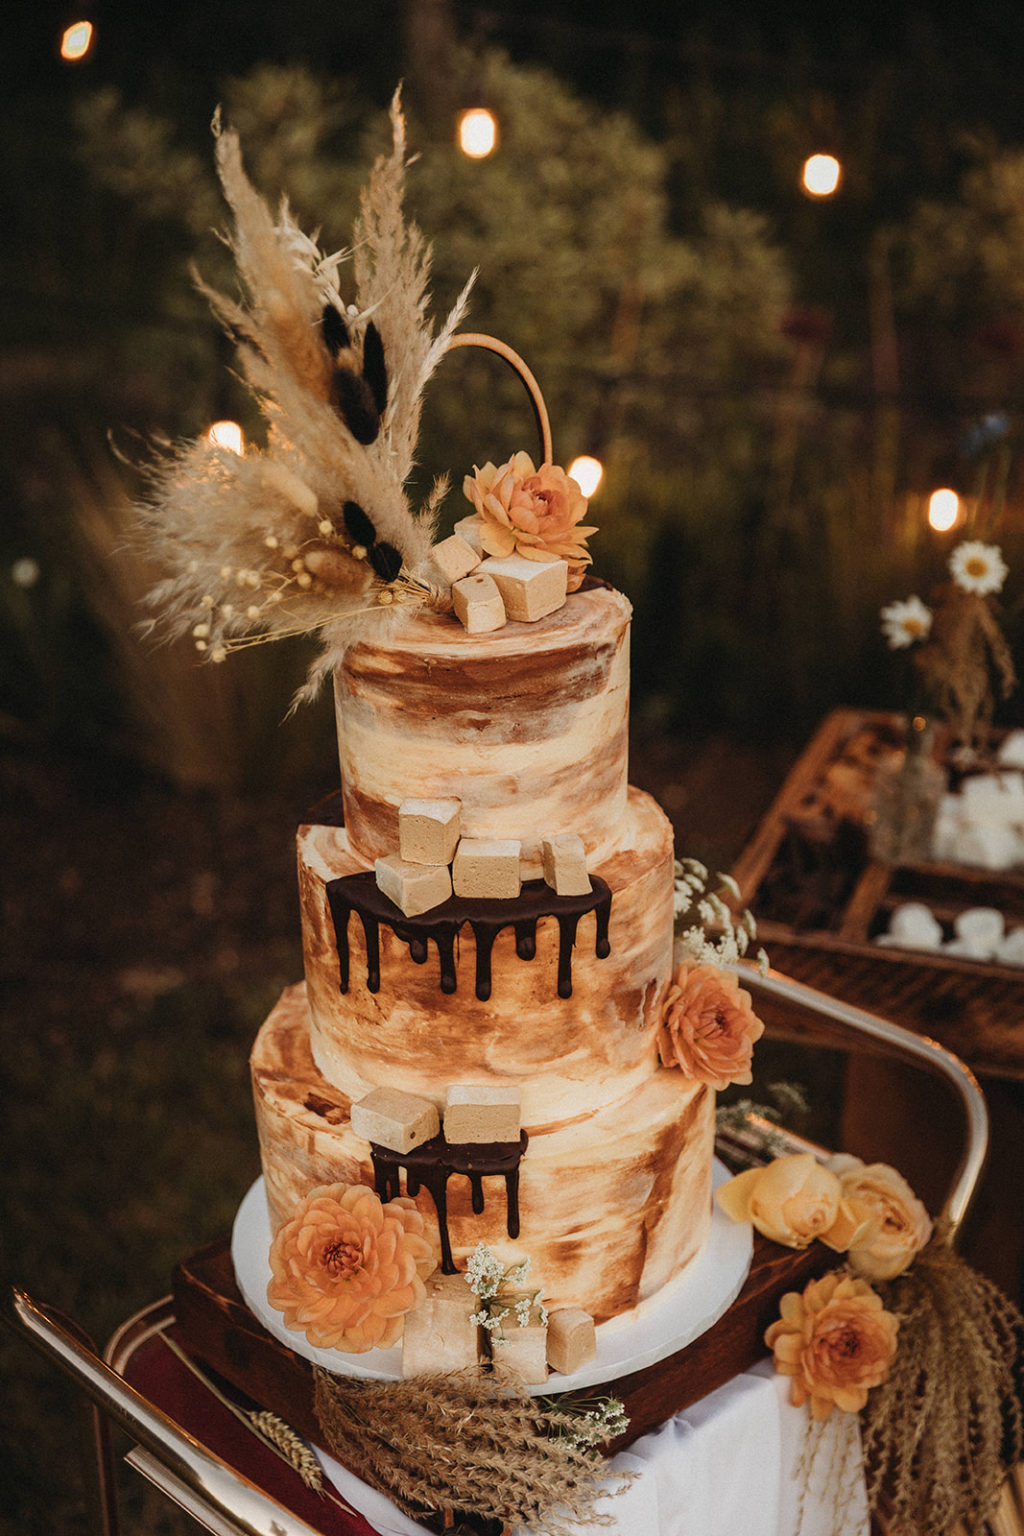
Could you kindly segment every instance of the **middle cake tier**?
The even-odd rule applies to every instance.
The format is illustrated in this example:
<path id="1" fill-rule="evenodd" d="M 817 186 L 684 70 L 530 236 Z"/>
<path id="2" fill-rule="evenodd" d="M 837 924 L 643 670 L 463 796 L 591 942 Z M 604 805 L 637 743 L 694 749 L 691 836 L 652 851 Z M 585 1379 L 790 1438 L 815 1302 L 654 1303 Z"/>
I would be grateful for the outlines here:
<path id="1" fill-rule="evenodd" d="M 355 1100 L 384 1085 L 442 1103 L 451 1082 L 518 1086 L 524 1124 L 558 1125 L 622 1100 L 658 1072 L 659 1007 L 672 969 L 673 855 L 671 826 L 652 798 L 631 788 L 620 829 L 619 851 L 592 869 L 594 896 L 573 903 L 539 887 L 516 902 L 456 902 L 419 922 L 408 923 L 377 894 L 364 860 L 352 854 L 344 828 L 320 824 L 301 827 L 298 840 L 299 880 L 312 1057 L 324 1078 Z"/>

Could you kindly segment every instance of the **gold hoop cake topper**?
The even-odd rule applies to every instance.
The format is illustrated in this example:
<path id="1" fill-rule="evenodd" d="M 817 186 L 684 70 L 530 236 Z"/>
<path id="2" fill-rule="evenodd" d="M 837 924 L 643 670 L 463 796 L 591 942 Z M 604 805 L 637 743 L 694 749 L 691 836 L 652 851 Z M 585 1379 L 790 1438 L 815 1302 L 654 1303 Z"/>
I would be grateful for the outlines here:
<path id="1" fill-rule="evenodd" d="M 436 332 L 426 313 L 430 251 L 417 227 L 404 219 L 405 127 L 397 92 L 391 106 L 392 150 L 375 162 L 348 250 L 326 255 L 296 224 L 284 200 L 276 217 L 245 175 L 238 135 L 213 118 L 217 172 L 234 221 L 226 241 L 234 256 L 244 296 L 231 299 L 195 279 L 237 347 L 242 371 L 267 427 L 266 444 L 235 451 L 207 437 L 180 446 L 150 468 L 150 497 L 136 509 L 145 552 L 169 573 L 148 595 L 166 637 L 189 637 L 199 659 L 222 662 L 231 651 L 285 636 L 314 636 L 321 646 L 298 700 L 312 698 L 354 637 L 385 619 L 394 607 L 414 602 L 450 612 L 452 580 L 439 563 L 436 524 L 449 479 L 441 476 L 420 508 L 411 508 L 405 489 L 414 464 L 423 390 L 447 351 L 473 345 L 495 353 L 517 372 L 530 396 L 542 447 L 539 467 L 523 452 L 498 469 L 488 464 L 463 483 L 481 524 L 479 542 L 483 557 L 518 555 L 537 563 L 568 561 L 570 591 L 590 561 L 581 520 L 587 504 L 577 486 L 552 464 L 549 416 L 535 376 L 515 350 L 493 337 L 459 331 L 475 273 Z M 341 268 L 351 270 L 353 298 L 341 295 Z"/>
<path id="2" fill-rule="evenodd" d="M 474 347 L 490 351 L 504 360 L 519 376 L 529 395 L 541 446 L 541 462 L 547 464 L 553 461 L 552 437 L 549 416 L 542 392 L 534 374 L 522 358 L 515 350 L 499 339 L 480 333 L 459 332 L 453 335 L 448 342 L 448 351 L 469 347 Z"/>

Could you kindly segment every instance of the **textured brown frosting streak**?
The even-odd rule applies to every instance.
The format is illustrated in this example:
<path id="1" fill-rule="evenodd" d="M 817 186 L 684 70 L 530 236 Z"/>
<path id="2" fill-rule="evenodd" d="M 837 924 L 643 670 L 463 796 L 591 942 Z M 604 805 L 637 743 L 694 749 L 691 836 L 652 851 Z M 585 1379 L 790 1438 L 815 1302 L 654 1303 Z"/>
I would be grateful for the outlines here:
<path id="1" fill-rule="evenodd" d="M 628 859 L 616 859 L 611 891 L 610 956 L 595 955 L 596 923 L 593 913 L 580 919 L 572 965 L 572 998 L 558 997 L 559 929 L 554 918 L 538 921 L 536 956 L 527 962 L 516 953 L 514 931 L 505 928 L 495 939 L 491 957 L 492 993 L 484 1002 L 475 996 L 476 948 L 468 928 L 459 935 L 456 995 L 448 999 L 441 992 L 438 960 L 432 947 L 423 966 L 411 962 L 407 944 L 383 924 L 380 929 L 380 989 L 370 993 L 365 984 L 367 966 L 361 922 L 353 915 L 348 921 L 350 981 L 348 993 L 340 992 L 340 968 L 326 889 L 327 881 L 360 866 L 347 851 L 346 832 L 333 828 L 305 828 L 300 835 L 300 889 L 313 1056 L 325 1077 L 356 1098 L 383 1084 L 441 1101 L 451 1070 L 462 1081 L 520 1085 L 525 1115 L 538 1124 L 568 1120 L 618 1099 L 645 1080 L 657 1063 L 658 1002 L 672 970 L 672 837 L 670 824 L 650 798 L 631 790 L 626 825 L 634 851 Z M 593 872 L 606 878 L 604 865 Z"/>
<path id="2" fill-rule="evenodd" d="M 474 1213 L 472 1179 L 455 1172 L 445 1183 L 446 1223 L 454 1262 L 461 1268 L 482 1241 L 507 1264 L 527 1256 L 550 1305 L 582 1305 L 599 1321 L 623 1317 L 676 1279 L 701 1249 L 710 1225 L 715 1095 L 658 1061 L 659 1016 L 672 969 L 673 853 L 671 825 L 650 797 L 627 787 L 629 604 L 610 589 L 577 592 L 561 610 L 534 625 L 512 624 L 493 634 L 471 637 L 450 619 L 422 614 L 401 619 L 386 640 L 352 646 L 335 678 L 345 826 L 330 806 L 321 822 L 299 829 L 298 868 L 306 983 L 286 992 L 261 1031 L 252 1054 L 253 1090 L 268 1200 L 274 1227 L 318 1184 L 375 1182 L 371 1146 L 351 1129 L 350 1104 L 381 1085 L 418 1094 L 441 1106 L 451 1083 L 518 1087 L 528 1144 L 518 1171 L 519 1236 L 509 1239 L 505 1183 L 481 1173 L 483 1206 Z M 488 914 L 456 924 L 454 907 L 442 921 L 448 995 L 441 990 L 440 943 L 382 913 L 365 877 L 375 857 L 396 850 L 398 808 L 403 799 L 453 796 L 461 799 L 463 833 L 521 840 L 525 879 L 541 875 L 538 838 L 568 831 L 583 836 L 590 874 L 604 880 L 599 920 L 608 917 L 609 954 L 601 943 L 595 910 L 580 915 L 571 958 L 571 996 L 560 996 L 559 904 L 523 897 L 536 952 L 509 925 L 491 937 Z M 440 1252 L 438 1219 L 426 1186 L 415 1197 Z M 373 991 L 369 989 L 366 929 L 380 941 Z M 348 946 L 348 990 L 342 993 L 336 918 Z M 475 933 L 488 960 L 490 989 L 479 980 Z M 561 952 L 564 993 L 569 954 Z"/>
<path id="3" fill-rule="evenodd" d="M 369 861 L 395 848 L 398 806 L 404 798 L 455 795 L 463 801 L 463 831 L 479 837 L 523 837 L 529 826 L 539 834 L 579 831 L 589 850 L 602 855 L 625 806 L 628 746 L 628 603 L 618 594 L 605 590 L 575 594 L 565 608 L 534 625 L 510 624 L 495 634 L 471 637 L 449 621 L 428 614 L 411 617 L 389 642 L 353 645 L 334 677 L 345 818 L 353 849 Z M 527 848 L 528 864 L 536 864 L 536 850 Z"/>
<path id="4" fill-rule="evenodd" d="M 484 1211 L 473 1213 L 470 1180 L 455 1175 L 448 1184 L 448 1224 L 455 1261 L 461 1269 L 479 1242 L 485 1242 L 508 1262 L 529 1255 L 531 1284 L 542 1285 L 550 1305 L 584 1305 L 599 1321 L 621 1315 L 680 1275 L 702 1244 L 710 1221 L 713 1095 L 675 1072 L 655 1067 L 642 1086 L 624 1098 L 563 1127 L 527 1126 L 530 1142 L 520 1170 L 518 1240 L 508 1239 L 503 1180 L 487 1181 Z M 309 1100 L 346 1106 L 347 1099 L 321 1077 L 309 1053 L 304 988 L 289 988 L 260 1032 L 252 1057 L 253 1088 L 268 1197 L 275 1229 L 314 1187 L 327 1182 L 375 1182 L 369 1143 L 354 1134 L 347 1116 L 333 1124 L 307 1107 Z M 437 1219 L 429 1193 L 421 1189 L 416 1201 L 436 1239 Z"/>

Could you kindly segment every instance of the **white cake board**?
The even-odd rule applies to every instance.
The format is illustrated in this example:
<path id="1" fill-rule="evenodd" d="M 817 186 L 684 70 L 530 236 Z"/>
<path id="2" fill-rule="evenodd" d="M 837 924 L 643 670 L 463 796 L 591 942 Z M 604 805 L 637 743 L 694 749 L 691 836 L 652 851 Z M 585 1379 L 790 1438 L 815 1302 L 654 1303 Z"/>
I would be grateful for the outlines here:
<path id="1" fill-rule="evenodd" d="M 686 1267 L 681 1276 L 631 1315 L 629 1320 L 615 1319 L 597 1328 L 597 1356 L 591 1363 L 568 1375 L 554 1373 L 546 1384 L 530 1387 L 532 1395 L 573 1390 L 611 1381 L 669 1357 L 706 1332 L 723 1316 L 740 1292 L 749 1271 L 753 1245 L 751 1225 L 730 1221 L 714 1203 L 709 1238 L 700 1255 Z M 243 1200 L 234 1223 L 231 1250 L 238 1287 L 248 1308 L 274 1338 L 312 1363 L 337 1374 L 380 1380 L 402 1380 L 401 1345 L 353 1355 L 311 1346 L 303 1333 L 285 1327 L 282 1315 L 265 1300 L 271 1274 L 269 1255 L 272 1237 L 263 1179 L 254 1183 Z M 731 1176 L 717 1159 L 714 1165 L 714 1188 Z"/>

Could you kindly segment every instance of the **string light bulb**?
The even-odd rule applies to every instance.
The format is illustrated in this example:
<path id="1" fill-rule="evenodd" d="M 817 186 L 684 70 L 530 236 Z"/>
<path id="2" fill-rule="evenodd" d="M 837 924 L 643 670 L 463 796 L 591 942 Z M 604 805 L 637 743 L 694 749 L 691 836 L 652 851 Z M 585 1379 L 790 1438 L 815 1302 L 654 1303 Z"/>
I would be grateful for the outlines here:
<path id="1" fill-rule="evenodd" d="M 67 26 L 61 35 L 60 48 L 60 56 L 65 62 L 74 63 L 82 61 L 91 50 L 94 38 L 94 29 L 92 23 L 83 18 Z"/>
<path id="2" fill-rule="evenodd" d="M 493 113 L 482 107 L 474 107 L 463 111 L 459 117 L 457 127 L 457 144 L 462 153 L 472 159 L 484 159 L 496 150 L 498 139 L 498 123 Z"/>
<path id="3" fill-rule="evenodd" d="M 205 434 L 207 442 L 214 446 L 222 448 L 241 456 L 244 452 L 244 436 L 241 426 L 236 422 L 229 420 L 222 420 L 212 424 Z"/>
<path id="4" fill-rule="evenodd" d="M 589 500 L 596 493 L 603 478 L 604 467 L 598 459 L 590 455 L 581 455 L 572 461 L 567 471 L 568 476 L 578 484 L 583 495 Z"/>
<path id="5" fill-rule="evenodd" d="M 960 498 L 955 490 L 945 487 L 933 490 L 928 503 L 928 522 L 932 529 L 938 532 L 946 532 L 953 528 L 959 519 L 960 513 Z"/>
<path id="6" fill-rule="evenodd" d="M 810 156 L 804 163 L 802 174 L 802 184 L 806 192 L 812 196 L 822 198 L 830 197 L 837 191 L 841 177 L 841 163 L 831 154 L 818 153 Z"/>

